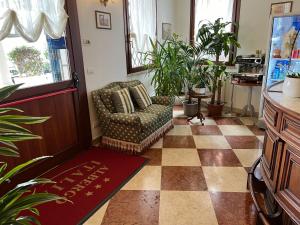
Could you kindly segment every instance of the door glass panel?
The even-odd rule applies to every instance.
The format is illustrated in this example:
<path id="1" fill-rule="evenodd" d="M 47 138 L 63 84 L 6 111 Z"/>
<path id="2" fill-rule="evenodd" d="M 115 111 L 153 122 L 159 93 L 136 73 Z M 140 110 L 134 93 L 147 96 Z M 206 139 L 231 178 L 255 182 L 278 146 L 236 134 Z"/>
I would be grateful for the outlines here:
<path id="1" fill-rule="evenodd" d="M 2 87 L 11 84 L 18 84 L 23 83 L 21 88 L 37 86 L 47 84 L 55 83 L 71 79 L 68 53 L 66 45 L 66 41 L 65 37 L 58 39 L 52 39 L 44 33 L 42 33 L 39 39 L 35 42 L 28 42 L 17 34 L 14 33 L 0 42 L 0 87 Z"/>

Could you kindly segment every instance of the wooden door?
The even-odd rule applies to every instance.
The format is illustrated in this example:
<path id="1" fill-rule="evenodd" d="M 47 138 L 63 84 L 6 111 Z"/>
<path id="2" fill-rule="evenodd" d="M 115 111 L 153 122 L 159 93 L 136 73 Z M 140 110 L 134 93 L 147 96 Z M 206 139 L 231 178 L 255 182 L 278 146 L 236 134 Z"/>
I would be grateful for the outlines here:
<path id="1" fill-rule="evenodd" d="M 2 160 L 9 162 L 9 168 L 39 156 L 48 155 L 55 156 L 51 159 L 43 162 L 26 171 L 15 180 L 17 182 L 39 175 L 59 163 L 69 158 L 73 155 L 82 150 L 88 149 L 91 143 L 91 133 L 85 80 L 78 19 L 76 1 L 72 0 L 66 0 L 66 10 L 69 16 L 69 19 L 65 34 L 65 50 L 67 58 L 63 69 L 70 74 L 63 80 L 47 84 L 30 87 L 19 90 L 6 101 L 0 107 L 14 107 L 22 109 L 26 115 L 35 116 L 50 116 L 51 118 L 46 122 L 42 124 L 29 126 L 33 133 L 43 136 L 43 140 L 37 140 L 21 143 L 17 146 L 20 148 L 21 157 L 16 159 L 6 158 Z"/>

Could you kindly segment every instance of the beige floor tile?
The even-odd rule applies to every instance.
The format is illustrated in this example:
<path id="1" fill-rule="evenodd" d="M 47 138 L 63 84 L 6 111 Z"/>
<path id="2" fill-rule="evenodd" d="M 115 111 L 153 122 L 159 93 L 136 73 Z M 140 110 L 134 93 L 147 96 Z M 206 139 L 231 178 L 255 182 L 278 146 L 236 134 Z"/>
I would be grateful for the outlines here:
<path id="1" fill-rule="evenodd" d="M 231 149 L 231 147 L 224 136 L 206 135 L 208 136 L 193 136 L 196 146 L 197 149 Z"/>
<path id="2" fill-rule="evenodd" d="M 254 136 L 254 134 L 248 127 L 241 125 L 220 125 L 218 126 L 221 131 L 223 135 L 228 136 Z"/>
<path id="3" fill-rule="evenodd" d="M 161 166 L 145 166 L 142 170 L 129 181 L 122 189 L 123 190 L 160 190 L 161 184 Z"/>
<path id="4" fill-rule="evenodd" d="M 218 225 L 217 221 L 212 203 L 210 196 L 208 192 L 193 192 L 187 191 L 183 192 L 177 191 L 162 191 L 160 197 L 160 211 L 159 224 L 162 225 Z"/>
<path id="5" fill-rule="evenodd" d="M 257 136 L 258 139 L 263 143 L 264 143 L 264 136 Z"/>
<path id="6" fill-rule="evenodd" d="M 214 119 L 206 118 L 203 123 L 205 124 L 203 125 L 217 125 Z M 191 120 L 191 124 L 194 125 L 201 125 L 200 120 L 196 118 L 195 118 Z"/>
<path id="7" fill-rule="evenodd" d="M 244 125 L 254 125 L 258 120 L 258 119 L 254 117 L 255 118 L 247 117 L 239 117 L 239 118 L 242 122 Z"/>
<path id="8" fill-rule="evenodd" d="M 149 148 L 153 149 L 161 149 L 163 146 L 163 138 L 161 138 Z"/>
<path id="9" fill-rule="evenodd" d="M 246 170 L 242 167 L 202 167 L 208 188 L 209 191 L 214 192 L 247 192 L 247 174 Z"/>
<path id="10" fill-rule="evenodd" d="M 162 152 L 162 166 L 201 166 L 199 156 L 197 150 L 198 149 L 181 149 L 177 148 L 173 149 L 169 149 L 165 148 Z"/>
<path id="11" fill-rule="evenodd" d="M 251 167 L 256 160 L 261 156 L 262 150 L 258 149 L 235 149 L 232 151 L 234 151 L 242 165 L 245 167 Z"/>
<path id="12" fill-rule="evenodd" d="M 192 135 L 191 127 L 188 125 L 175 125 L 174 128 L 169 131 L 166 135 L 182 135 L 187 136 Z"/>
<path id="13" fill-rule="evenodd" d="M 97 225 L 101 224 L 105 214 L 107 208 L 109 203 L 109 201 L 105 203 L 99 210 L 94 213 L 94 215 L 89 218 L 83 225 Z"/>

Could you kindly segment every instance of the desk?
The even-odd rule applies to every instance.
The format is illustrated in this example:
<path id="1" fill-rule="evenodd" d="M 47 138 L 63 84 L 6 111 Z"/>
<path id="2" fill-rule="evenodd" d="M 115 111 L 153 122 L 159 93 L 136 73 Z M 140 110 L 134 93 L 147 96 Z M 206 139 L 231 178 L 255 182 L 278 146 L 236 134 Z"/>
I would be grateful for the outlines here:
<path id="1" fill-rule="evenodd" d="M 201 103 L 202 99 L 206 99 L 211 97 L 213 95 L 210 93 L 200 94 L 193 92 L 189 95 L 191 95 L 191 98 L 197 98 L 198 100 L 198 105 L 197 114 L 195 116 L 188 118 L 188 122 L 189 122 L 196 117 L 200 120 L 201 124 L 204 125 L 203 120 L 204 122 L 205 118 L 201 111 Z"/>

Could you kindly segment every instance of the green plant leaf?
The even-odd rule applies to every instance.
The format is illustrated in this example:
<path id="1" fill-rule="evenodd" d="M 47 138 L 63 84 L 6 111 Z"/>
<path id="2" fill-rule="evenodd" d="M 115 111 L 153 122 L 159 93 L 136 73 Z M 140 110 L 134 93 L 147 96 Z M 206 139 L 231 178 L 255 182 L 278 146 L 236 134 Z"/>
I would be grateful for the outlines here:
<path id="1" fill-rule="evenodd" d="M 0 142 L 17 142 L 24 141 L 28 140 L 41 139 L 41 137 L 37 135 L 30 134 L 24 133 L 0 133 Z"/>
<path id="2" fill-rule="evenodd" d="M 6 169 L 7 167 L 7 163 L 1 163 L 0 166 L 0 176 L 2 176 L 2 175 Z"/>
<path id="3" fill-rule="evenodd" d="M 29 124 L 27 125 L 33 124 L 37 124 L 42 123 L 48 120 L 51 117 L 34 117 L 18 115 L 2 115 L 1 117 L 0 115 L 0 120 L 9 122 L 19 124 Z"/>
<path id="4" fill-rule="evenodd" d="M 15 108 L 0 108 L 0 114 L 2 114 L 13 111 L 20 112 L 24 112 L 22 110 Z"/>
<path id="5" fill-rule="evenodd" d="M 4 100 L 6 98 L 7 98 L 13 93 L 22 85 L 24 84 L 18 84 L 16 85 L 7 86 L 5 87 L 0 89 L 0 102 Z"/>
<path id="6" fill-rule="evenodd" d="M 44 156 L 42 157 L 38 157 L 40 158 L 33 159 L 27 162 L 17 166 L 11 170 L 2 177 L 0 177 L 0 185 L 5 182 L 7 181 L 14 176 L 22 171 L 30 165 L 31 165 L 37 162 L 51 157 L 52 156 Z"/>
<path id="7" fill-rule="evenodd" d="M 42 225 L 41 224 L 35 217 L 31 216 L 20 216 L 22 217 L 18 217 L 16 221 L 21 224 L 24 225 L 22 224 L 27 225 L 27 224 L 30 225 L 34 224 L 38 225 Z"/>
<path id="8" fill-rule="evenodd" d="M 0 147 L 0 155 L 4 156 L 13 157 L 19 157 L 19 153 L 16 151 L 12 149 L 5 147 Z"/>
<path id="9" fill-rule="evenodd" d="M 29 131 L 29 130 L 22 127 L 14 123 L 13 123 L 3 120 L 2 121 L 0 117 L 0 132 L 6 133 L 10 133 L 14 132 L 19 133 L 17 132 L 22 133 L 31 133 L 31 131 Z"/>

